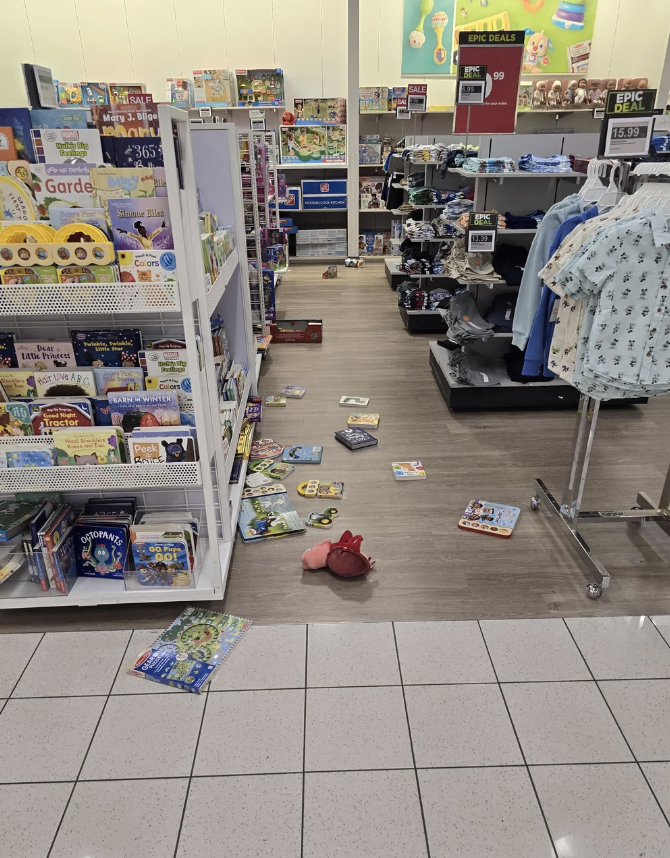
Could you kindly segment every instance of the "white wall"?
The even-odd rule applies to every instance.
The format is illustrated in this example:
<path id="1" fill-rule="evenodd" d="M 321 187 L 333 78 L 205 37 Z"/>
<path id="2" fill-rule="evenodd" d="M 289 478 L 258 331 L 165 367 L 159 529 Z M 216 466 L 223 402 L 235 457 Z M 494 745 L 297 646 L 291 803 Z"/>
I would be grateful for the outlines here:
<path id="1" fill-rule="evenodd" d="M 164 99 L 166 77 L 191 76 L 193 68 L 283 67 L 285 73 L 288 104 L 295 96 L 342 96 L 346 94 L 346 0 L 254 0 L 253 4 L 234 0 L 20 0 L 0 0 L 0 106 L 26 105 L 20 62 L 35 62 L 52 68 L 55 77 L 67 81 L 95 80 L 145 83 L 158 100 Z M 659 81 L 670 33 L 670 0 L 598 0 L 590 77 L 648 76 L 652 87 Z M 422 78 L 401 79 L 402 0 L 360 0 L 360 85 L 398 85 Z M 435 105 L 453 104 L 453 80 L 429 78 L 429 103 Z"/>

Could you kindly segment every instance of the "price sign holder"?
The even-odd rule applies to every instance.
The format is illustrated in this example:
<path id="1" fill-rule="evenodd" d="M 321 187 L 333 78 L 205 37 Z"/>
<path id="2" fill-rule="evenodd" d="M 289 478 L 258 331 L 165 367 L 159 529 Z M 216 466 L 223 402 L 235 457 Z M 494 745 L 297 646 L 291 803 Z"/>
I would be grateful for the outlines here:
<path id="1" fill-rule="evenodd" d="M 480 104 L 484 104 L 486 93 L 487 66 L 483 65 L 459 65 L 458 70 L 458 74 L 456 96 L 456 103 L 465 105 Z"/>
<path id="2" fill-rule="evenodd" d="M 252 131 L 266 131 L 265 111 L 257 109 L 249 109 L 250 126 Z"/>
<path id="3" fill-rule="evenodd" d="M 407 95 L 407 110 L 410 112 L 425 112 L 427 109 L 427 84 L 408 84 Z"/>
<path id="4" fill-rule="evenodd" d="M 470 212 L 469 217 L 468 228 L 466 236 L 466 244 L 468 252 L 493 252 L 496 246 L 498 219 L 498 214 L 491 212 Z"/>
<path id="5" fill-rule="evenodd" d="M 599 157 L 616 158 L 641 157 L 647 155 L 650 149 L 654 120 L 654 106 L 656 99 L 656 90 L 615 90 L 608 93 L 600 141 Z"/>
<path id="6" fill-rule="evenodd" d="M 396 119 L 411 119 L 411 112 L 407 108 L 407 97 L 398 97 L 396 100 Z"/>

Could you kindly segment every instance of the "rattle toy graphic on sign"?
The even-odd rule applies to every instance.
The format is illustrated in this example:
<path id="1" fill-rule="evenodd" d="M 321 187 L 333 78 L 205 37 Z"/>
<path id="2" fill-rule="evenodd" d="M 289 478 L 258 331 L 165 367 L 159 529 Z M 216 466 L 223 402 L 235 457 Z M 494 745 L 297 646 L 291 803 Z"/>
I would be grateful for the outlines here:
<path id="1" fill-rule="evenodd" d="M 424 24 L 425 18 L 432 12 L 434 5 L 434 0 L 421 0 L 419 9 L 421 17 L 414 30 L 409 34 L 408 41 L 409 46 L 416 49 L 420 49 L 425 44 Z"/>
<path id="2" fill-rule="evenodd" d="M 431 24 L 436 33 L 437 45 L 433 53 L 434 62 L 439 65 L 445 64 L 447 53 L 442 44 L 442 39 L 444 30 L 448 23 L 448 15 L 442 11 L 437 11 L 432 17 Z"/>

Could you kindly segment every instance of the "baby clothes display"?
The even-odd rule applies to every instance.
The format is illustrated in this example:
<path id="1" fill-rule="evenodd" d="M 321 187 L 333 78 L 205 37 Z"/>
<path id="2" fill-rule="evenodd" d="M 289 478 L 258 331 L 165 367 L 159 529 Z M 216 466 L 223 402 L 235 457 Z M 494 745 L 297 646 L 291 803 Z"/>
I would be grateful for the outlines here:
<path id="1" fill-rule="evenodd" d="M 470 157 L 465 159 L 462 165 L 462 169 L 476 173 L 510 173 L 515 171 L 515 166 L 514 161 L 510 158 L 504 156 L 496 158 L 480 158 Z"/>
<path id="2" fill-rule="evenodd" d="M 572 171 L 570 159 L 564 155 L 554 155 L 547 157 L 542 157 L 530 154 L 519 157 L 518 166 L 519 171 L 525 171 L 543 173 L 547 173 L 564 172 L 568 173 Z"/>

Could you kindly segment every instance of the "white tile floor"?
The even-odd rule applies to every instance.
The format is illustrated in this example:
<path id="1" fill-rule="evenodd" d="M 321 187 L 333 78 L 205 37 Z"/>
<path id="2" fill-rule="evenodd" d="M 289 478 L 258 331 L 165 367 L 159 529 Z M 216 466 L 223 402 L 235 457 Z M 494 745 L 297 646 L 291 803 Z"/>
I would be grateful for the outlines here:
<path id="1" fill-rule="evenodd" d="M 158 631 L 0 635 L 0 854 L 20 858 L 196 858 L 229 854 L 239 858 L 636 858 L 668 858 L 670 851 L 670 617 L 506 621 L 349 624 L 253 627 L 203 696 L 182 693 L 125 675 L 125 669 Z"/>

